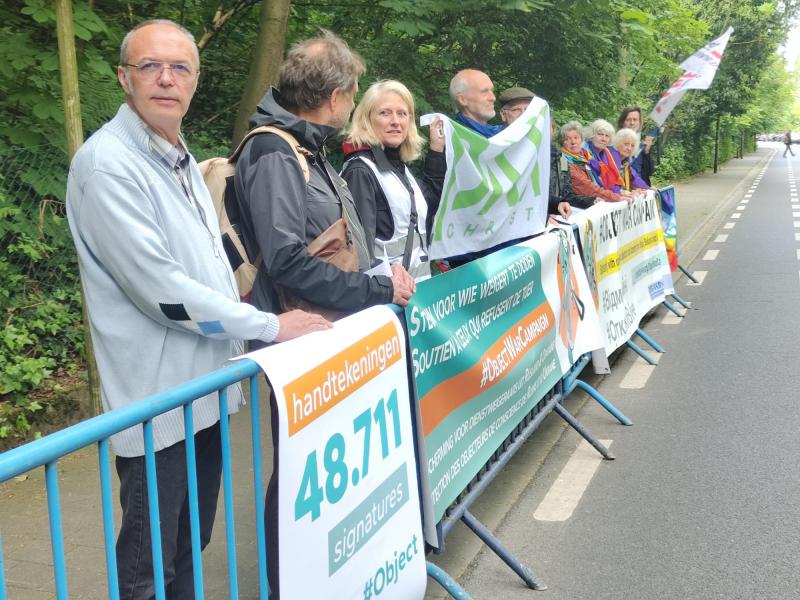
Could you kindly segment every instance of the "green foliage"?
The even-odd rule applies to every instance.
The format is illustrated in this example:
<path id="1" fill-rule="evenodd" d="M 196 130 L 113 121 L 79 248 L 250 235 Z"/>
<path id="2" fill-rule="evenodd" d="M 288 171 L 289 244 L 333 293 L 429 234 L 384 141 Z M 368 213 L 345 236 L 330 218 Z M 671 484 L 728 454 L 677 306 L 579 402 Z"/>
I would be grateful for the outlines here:
<path id="1" fill-rule="evenodd" d="M 80 320 L 80 289 L 72 244 L 66 225 L 63 202 L 46 194 L 50 186 L 42 183 L 42 173 L 47 171 L 43 161 L 37 163 L 29 151 L 22 156 L 0 153 L 0 164 L 4 174 L 0 179 L 0 241 L 5 251 L 0 260 L 0 314 L 4 325 L 0 333 L 0 439 L 24 437 L 34 425 L 57 385 L 54 376 L 79 369 L 83 346 L 83 332 Z M 63 154 L 50 152 L 46 162 L 63 172 L 65 163 Z"/>
<path id="2" fill-rule="evenodd" d="M 557 123 L 601 117 L 615 123 L 621 107 L 636 104 L 647 114 L 666 88 L 680 75 L 677 64 L 731 25 L 736 28 L 714 85 L 707 91 L 691 91 L 665 123 L 658 140 L 659 165 L 654 178 L 662 184 L 707 169 L 713 164 L 716 123 L 720 121 L 719 159 L 724 161 L 753 144 L 752 131 L 798 129 L 800 104 L 793 101 L 799 73 L 789 74 L 776 53 L 798 13 L 798 0 L 407 0 L 298 0 L 291 4 L 288 35 L 289 44 L 316 34 L 322 26 L 340 35 L 362 54 L 369 68 L 360 89 L 379 79 L 400 79 L 415 93 L 417 112 L 452 112 L 447 86 L 454 73 L 467 66 L 488 72 L 498 91 L 513 85 L 524 85 L 548 100 Z M 64 122 L 53 3 L 49 0 L 9 0 L 0 7 L 0 236 L 5 250 L 0 258 L 0 316 L 5 322 L 0 338 L 0 439 L 18 436 L 36 426 L 56 379 L 82 366 L 78 357 L 83 348 L 77 268 L 63 210 L 66 173 Z M 214 19 L 237 5 L 240 10 L 203 45 L 199 87 L 184 122 L 184 132 L 197 159 L 228 153 L 233 123 L 256 44 L 261 3 L 257 0 L 183 0 L 172 4 L 151 0 L 72 1 L 84 132 L 88 136 L 112 116 L 124 98 L 116 77 L 120 42 L 126 30 L 148 18 L 169 18 L 182 24 L 198 38 L 211 30 Z"/>

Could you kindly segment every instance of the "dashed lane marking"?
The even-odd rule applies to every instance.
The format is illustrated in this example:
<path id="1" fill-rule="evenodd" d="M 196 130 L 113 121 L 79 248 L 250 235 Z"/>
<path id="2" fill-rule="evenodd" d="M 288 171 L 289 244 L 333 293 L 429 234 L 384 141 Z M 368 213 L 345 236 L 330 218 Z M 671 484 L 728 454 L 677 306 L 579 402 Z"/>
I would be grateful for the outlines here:
<path id="1" fill-rule="evenodd" d="M 601 455 L 584 439 L 578 446 L 545 496 L 534 513 L 534 519 L 541 521 L 562 522 L 568 520 L 572 515 L 603 459 Z M 608 448 L 613 440 L 599 440 L 602 444 Z"/>
<path id="2" fill-rule="evenodd" d="M 694 271 L 691 276 L 697 281 L 696 283 L 690 280 L 687 283 L 688 286 L 697 286 L 702 285 L 706 276 L 708 272 L 706 271 Z"/>
<path id="3" fill-rule="evenodd" d="M 623 389 L 643 389 L 646 385 L 649 378 L 655 369 L 657 365 L 651 365 L 642 359 L 638 357 L 629 368 L 619 385 Z"/>
<path id="4" fill-rule="evenodd" d="M 725 229 L 732 229 L 735 227 L 736 223 L 730 222 L 728 223 L 727 223 L 722 227 Z"/>
<path id="5" fill-rule="evenodd" d="M 707 251 L 702 260 L 707 261 L 711 261 L 716 260 L 717 257 L 720 251 L 716 249 L 712 249 Z"/>
<path id="6" fill-rule="evenodd" d="M 728 234 L 719 234 L 714 241 L 716 243 L 722 243 L 726 242 L 728 238 Z"/>

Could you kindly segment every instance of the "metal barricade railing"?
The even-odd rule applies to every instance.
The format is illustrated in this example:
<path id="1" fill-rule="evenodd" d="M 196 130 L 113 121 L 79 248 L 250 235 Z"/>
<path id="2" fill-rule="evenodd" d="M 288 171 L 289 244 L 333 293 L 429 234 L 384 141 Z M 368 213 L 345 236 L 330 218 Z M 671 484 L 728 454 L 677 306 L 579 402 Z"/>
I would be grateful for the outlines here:
<path id="1" fill-rule="evenodd" d="M 151 419 L 174 409 L 183 407 L 185 431 L 194 431 L 192 401 L 215 392 L 219 394 L 220 415 L 227 415 L 227 387 L 249 378 L 254 491 L 260 598 L 267 598 L 266 544 L 265 539 L 263 474 L 258 389 L 258 376 L 261 372 L 257 364 L 249 360 L 241 360 L 227 367 L 111 412 L 93 418 L 0 455 L 0 483 L 44 465 L 50 527 L 56 598 L 62 600 L 68 599 L 67 575 L 58 480 L 58 460 L 63 457 L 92 444 L 98 445 L 102 513 L 109 598 L 115 600 L 119 598 L 115 544 L 109 445 L 109 436 L 141 423 L 143 428 L 156 598 L 164 598 L 164 582 L 159 525 L 155 454 Z M 229 422 L 227 418 L 220 418 L 222 455 L 223 489 L 230 598 L 238 598 L 238 583 L 234 526 L 233 489 Z M 193 436 L 186 436 L 186 453 L 195 598 L 204 598 L 198 512 L 197 484 Z M 0 600 L 7 597 L 2 548 L 0 544 Z"/>
<path id="2" fill-rule="evenodd" d="M 152 426 L 153 417 L 183 406 L 185 431 L 193 431 L 192 401 L 215 392 L 219 393 L 220 414 L 227 414 L 227 387 L 249 378 L 256 542 L 258 562 L 259 597 L 266 600 L 268 596 L 267 562 L 264 513 L 264 494 L 261 443 L 260 406 L 258 394 L 259 365 L 248 359 L 243 359 L 227 367 L 111 412 L 93 418 L 0 455 L 0 484 L 44 465 L 50 527 L 56 598 L 62 600 L 69 598 L 58 480 L 58 460 L 93 443 L 98 446 L 102 514 L 108 593 L 110 600 L 119 600 L 112 499 L 112 481 L 109 454 L 109 437 L 114 434 L 141 423 L 143 428 L 156 598 L 164 599 L 164 580 L 160 538 L 155 459 Z M 220 426 L 222 452 L 223 492 L 229 589 L 229 599 L 239 598 L 234 518 L 233 483 L 229 419 L 221 418 Z M 198 495 L 193 435 L 186 438 L 186 453 L 195 598 L 204 598 L 198 510 Z M 469 598 L 462 588 L 440 568 L 428 562 L 427 569 L 429 577 L 438 582 L 453 598 Z M 2 538 L 0 534 L 0 600 L 6 600 L 7 595 Z"/>

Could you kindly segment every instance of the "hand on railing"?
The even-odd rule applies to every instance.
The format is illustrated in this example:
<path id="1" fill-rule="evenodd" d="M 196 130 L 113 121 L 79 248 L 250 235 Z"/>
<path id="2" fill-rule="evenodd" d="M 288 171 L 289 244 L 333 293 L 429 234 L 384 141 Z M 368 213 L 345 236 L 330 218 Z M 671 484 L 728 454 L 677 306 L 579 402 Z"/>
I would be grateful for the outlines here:
<path id="1" fill-rule="evenodd" d="M 275 340 L 277 342 L 281 342 L 289 340 L 311 332 L 329 329 L 333 326 L 331 322 L 319 315 L 299 310 L 293 310 L 278 315 L 279 325 L 279 330 Z"/>

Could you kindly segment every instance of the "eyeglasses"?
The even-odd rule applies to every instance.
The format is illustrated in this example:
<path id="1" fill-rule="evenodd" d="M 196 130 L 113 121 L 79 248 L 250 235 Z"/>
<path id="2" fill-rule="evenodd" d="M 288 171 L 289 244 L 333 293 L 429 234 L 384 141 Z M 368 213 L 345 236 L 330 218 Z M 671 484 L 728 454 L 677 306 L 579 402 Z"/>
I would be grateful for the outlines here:
<path id="1" fill-rule="evenodd" d="M 169 69 L 176 80 L 185 81 L 191 80 L 200 71 L 194 71 L 189 65 L 182 63 L 147 62 L 140 64 L 136 64 L 126 63 L 121 66 L 135 68 L 143 79 L 150 81 L 156 80 L 160 75 L 164 69 Z"/>
<path id="2" fill-rule="evenodd" d="M 528 106 L 517 106 L 519 107 L 507 108 L 501 108 L 501 112 L 515 116 L 521 115 L 525 110 Z"/>

